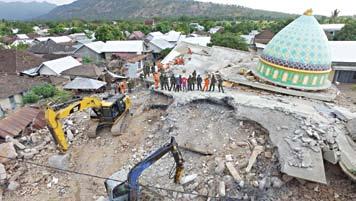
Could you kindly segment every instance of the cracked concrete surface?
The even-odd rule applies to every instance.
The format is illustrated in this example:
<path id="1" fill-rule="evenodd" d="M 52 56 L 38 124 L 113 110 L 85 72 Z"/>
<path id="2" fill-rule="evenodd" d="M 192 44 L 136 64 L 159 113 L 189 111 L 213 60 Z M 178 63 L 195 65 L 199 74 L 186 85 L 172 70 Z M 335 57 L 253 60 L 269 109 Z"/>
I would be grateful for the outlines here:
<path id="1" fill-rule="evenodd" d="M 314 106 L 321 103 L 314 103 L 307 100 L 293 98 L 293 101 L 288 102 L 288 97 L 282 98 L 270 96 L 261 96 L 241 93 L 236 91 L 229 90 L 226 94 L 212 92 L 212 93 L 193 92 L 177 93 L 166 91 L 156 91 L 174 98 L 173 105 L 180 106 L 188 104 L 197 100 L 205 100 L 233 107 L 238 118 L 255 121 L 267 130 L 268 130 L 270 139 L 274 145 L 278 148 L 281 171 L 291 176 L 311 181 L 322 183 L 326 183 L 324 165 L 322 152 L 322 148 L 335 146 L 340 145 L 342 139 L 346 139 L 347 133 L 343 124 L 337 119 L 329 116 L 317 110 Z M 341 153 L 341 159 L 345 161 L 349 160 L 353 167 L 354 161 L 347 153 L 352 153 L 349 146 L 347 146 L 345 141 L 340 149 Z M 339 145 L 334 143 L 339 141 Z"/>

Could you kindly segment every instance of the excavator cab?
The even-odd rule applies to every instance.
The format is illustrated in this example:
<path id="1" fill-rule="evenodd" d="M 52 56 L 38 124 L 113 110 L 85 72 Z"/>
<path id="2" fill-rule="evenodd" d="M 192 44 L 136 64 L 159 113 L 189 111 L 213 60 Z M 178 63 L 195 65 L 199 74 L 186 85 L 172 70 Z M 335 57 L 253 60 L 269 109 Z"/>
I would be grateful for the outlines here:
<path id="1" fill-rule="evenodd" d="M 128 173 L 128 171 L 124 170 L 120 170 L 111 176 L 105 183 L 106 192 L 108 193 L 108 197 L 110 201 L 128 201 L 129 199 L 129 195 L 130 189 L 127 181 L 126 181 Z M 121 183 L 119 181 L 125 181 Z"/>
<path id="2" fill-rule="evenodd" d="M 114 123 L 117 117 L 124 113 L 129 107 L 130 107 L 131 103 L 128 105 L 124 102 L 128 100 L 125 95 L 120 94 L 118 94 L 107 98 L 102 101 L 102 107 L 96 110 L 93 110 L 97 113 L 99 113 L 102 115 L 97 115 L 95 116 L 100 117 L 100 121 L 103 122 L 109 122 Z"/>

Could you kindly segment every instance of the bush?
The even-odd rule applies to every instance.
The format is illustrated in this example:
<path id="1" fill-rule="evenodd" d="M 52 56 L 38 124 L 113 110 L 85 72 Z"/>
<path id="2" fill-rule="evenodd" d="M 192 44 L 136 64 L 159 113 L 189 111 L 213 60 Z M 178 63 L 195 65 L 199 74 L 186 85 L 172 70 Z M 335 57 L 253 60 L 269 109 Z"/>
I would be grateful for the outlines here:
<path id="1" fill-rule="evenodd" d="M 237 34 L 231 33 L 225 33 L 221 34 L 221 33 L 212 34 L 211 43 L 207 45 L 211 46 L 215 46 L 213 45 L 219 46 L 226 47 L 239 50 L 248 51 L 248 46 L 246 42 Z"/>
<path id="2" fill-rule="evenodd" d="M 62 103 L 67 101 L 71 99 L 72 95 L 70 92 L 61 90 L 56 90 L 54 97 L 52 99 L 53 102 L 58 103 Z"/>
<path id="3" fill-rule="evenodd" d="M 40 97 L 40 96 L 37 95 L 31 91 L 30 92 L 24 95 L 23 98 L 23 104 L 28 104 L 37 103 L 39 101 Z"/>
<path id="4" fill-rule="evenodd" d="M 45 84 L 37 86 L 33 88 L 32 87 L 32 92 L 37 95 L 43 98 L 47 98 L 52 97 L 54 96 L 56 92 L 56 88 L 52 85 L 48 84 Z"/>

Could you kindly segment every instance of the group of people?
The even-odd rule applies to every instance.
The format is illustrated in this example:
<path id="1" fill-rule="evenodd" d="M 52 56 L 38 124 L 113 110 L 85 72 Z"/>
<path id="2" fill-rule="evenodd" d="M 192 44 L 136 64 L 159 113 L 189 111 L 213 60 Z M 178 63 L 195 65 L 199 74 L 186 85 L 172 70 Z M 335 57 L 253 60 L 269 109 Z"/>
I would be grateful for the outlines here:
<path id="1" fill-rule="evenodd" d="M 208 75 L 203 79 L 199 74 L 198 76 L 195 70 L 192 74 L 187 77 L 182 75 L 176 76 L 172 73 L 171 76 L 167 76 L 165 73 L 161 73 L 158 77 L 158 73 L 154 73 L 153 76 L 155 83 L 155 88 L 158 89 L 158 84 L 160 84 L 161 90 L 166 90 L 178 92 L 183 91 L 192 91 L 196 90 L 201 91 L 215 91 L 215 87 L 217 83 L 218 87 L 219 92 L 220 92 L 224 93 L 223 84 L 223 79 L 219 76 L 215 76 L 214 74 Z"/>

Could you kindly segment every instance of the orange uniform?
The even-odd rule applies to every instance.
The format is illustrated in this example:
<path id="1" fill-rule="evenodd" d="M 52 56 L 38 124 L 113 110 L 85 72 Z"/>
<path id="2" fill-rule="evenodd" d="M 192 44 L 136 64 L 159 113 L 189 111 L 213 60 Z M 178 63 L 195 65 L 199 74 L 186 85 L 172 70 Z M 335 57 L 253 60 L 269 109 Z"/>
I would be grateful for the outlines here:
<path id="1" fill-rule="evenodd" d="M 159 74 L 158 73 L 154 73 L 153 77 L 154 81 L 154 85 L 155 89 L 158 89 L 159 85 Z"/>
<path id="2" fill-rule="evenodd" d="M 209 85 L 209 81 L 210 83 L 209 77 L 206 77 L 204 80 L 204 84 L 203 91 L 208 91 Z"/>
<path id="3" fill-rule="evenodd" d="M 120 87 L 120 92 L 121 94 L 125 94 L 127 86 L 127 85 L 126 81 L 122 81 L 120 84 L 119 89 Z"/>

